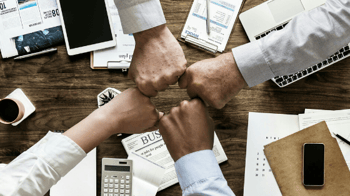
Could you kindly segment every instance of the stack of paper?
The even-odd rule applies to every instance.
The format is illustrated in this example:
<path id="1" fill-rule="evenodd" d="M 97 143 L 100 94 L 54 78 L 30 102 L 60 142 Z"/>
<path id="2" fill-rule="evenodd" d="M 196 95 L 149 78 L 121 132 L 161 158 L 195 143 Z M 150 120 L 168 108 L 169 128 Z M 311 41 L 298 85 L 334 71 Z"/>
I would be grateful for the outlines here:
<path id="1" fill-rule="evenodd" d="M 258 196 L 282 195 L 265 156 L 263 150 L 265 145 L 292 134 L 298 131 L 318 123 L 322 121 L 326 121 L 328 127 L 334 138 L 333 132 L 338 134 L 349 140 L 350 140 L 350 110 L 330 111 L 305 109 L 305 114 L 293 115 L 259 113 L 249 113 L 248 131 L 247 138 L 246 163 L 245 171 L 244 196 Z M 340 139 L 336 138 L 348 166 L 350 169 L 350 146 L 341 141 Z"/>

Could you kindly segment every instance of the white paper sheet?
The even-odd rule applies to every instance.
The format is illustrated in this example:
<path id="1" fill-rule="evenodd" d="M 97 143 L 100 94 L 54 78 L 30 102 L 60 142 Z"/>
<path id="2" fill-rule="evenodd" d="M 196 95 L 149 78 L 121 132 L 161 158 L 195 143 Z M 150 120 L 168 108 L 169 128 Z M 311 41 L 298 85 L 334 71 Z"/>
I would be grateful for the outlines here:
<path id="1" fill-rule="evenodd" d="M 242 0 L 236 0 L 232 1 L 228 0 L 211 0 L 210 3 L 210 35 L 207 34 L 206 20 L 207 18 L 206 0 L 194 0 L 183 30 L 181 34 L 181 38 L 185 39 L 186 35 L 190 35 L 194 37 L 205 41 L 211 44 L 218 46 L 218 52 L 223 52 L 224 51 L 229 38 L 238 13 L 242 3 Z"/>
<path id="2" fill-rule="evenodd" d="M 299 114 L 299 124 L 300 130 L 301 130 L 316 124 L 322 121 L 326 121 L 328 126 L 329 121 L 330 122 L 334 122 L 332 121 L 338 122 L 346 120 L 350 120 L 350 111 L 346 110 L 342 110 L 344 111 L 329 111 L 304 114 Z"/>
<path id="3" fill-rule="evenodd" d="M 140 156 L 135 153 L 131 153 L 128 158 L 129 159 L 133 160 L 133 185 L 132 190 L 133 196 L 154 196 L 156 195 L 166 170 L 165 169 L 165 168 L 150 161 Z"/>
<path id="4" fill-rule="evenodd" d="M 328 127 L 333 137 L 336 138 L 345 160 L 350 170 L 350 145 L 349 145 L 342 141 L 333 134 L 334 133 L 338 134 L 342 136 L 348 140 L 350 140 L 350 110 L 329 111 L 325 110 L 310 110 L 307 112 L 315 112 L 313 113 L 303 114 L 299 114 L 299 123 L 300 129 L 303 129 L 318 123 L 322 121 L 326 121 Z"/>
<path id="5" fill-rule="evenodd" d="M 247 142 L 246 161 L 245 171 L 244 192 L 244 196 L 277 196 L 282 195 L 263 151 L 265 145 L 299 131 L 298 120 L 298 116 L 296 115 L 273 114 L 261 113 L 257 113 L 249 112 Z"/>
<path id="6" fill-rule="evenodd" d="M 337 111 L 350 111 L 349 109 L 335 110 L 330 110 L 316 109 L 305 109 L 304 113 L 306 114 L 313 113 L 319 113 L 324 112 L 322 113 Z"/>
<path id="7" fill-rule="evenodd" d="M 8 165 L 6 164 L 0 163 L 0 171 L 6 167 Z"/>
<path id="8" fill-rule="evenodd" d="M 96 196 L 97 192 L 96 185 L 96 148 L 87 154 L 87 156 L 77 165 L 65 176 L 61 178 L 59 182 L 51 188 L 50 192 L 50 196 Z"/>

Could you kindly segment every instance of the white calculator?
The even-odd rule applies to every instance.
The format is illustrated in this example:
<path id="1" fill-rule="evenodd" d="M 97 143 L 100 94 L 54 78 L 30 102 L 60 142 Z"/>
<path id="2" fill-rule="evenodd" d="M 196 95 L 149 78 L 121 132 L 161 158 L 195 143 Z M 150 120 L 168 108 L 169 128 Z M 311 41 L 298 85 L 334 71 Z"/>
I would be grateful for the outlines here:
<path id="1" fill-rule="evenodd" d="M 101 196 L 132 196 L 132 174 L 133 164 L 132 160 L 125 159 L 107 158 L 103 158 L 102 160 L 101 191 Z"/>

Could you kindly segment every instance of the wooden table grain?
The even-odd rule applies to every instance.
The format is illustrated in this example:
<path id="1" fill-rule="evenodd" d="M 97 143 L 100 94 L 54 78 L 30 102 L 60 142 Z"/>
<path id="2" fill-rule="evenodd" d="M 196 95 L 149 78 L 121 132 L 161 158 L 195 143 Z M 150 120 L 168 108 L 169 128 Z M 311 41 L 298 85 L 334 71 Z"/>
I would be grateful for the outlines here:
<path id="1" fill-rule="evenodd" d="M 127 78 L 127 74 L 117 70 L 90 70 L 89 54 L 84 54 L 72 57 L 67 56 L 65 45 L 59 45 L 58 53 L 41 56 L 21 61 L 15 61 L 11 59 L 0 59 L 0 98 L 4 97 L 17 88 L 21 88 L 37 108 L 35 112 L 16 127 L 0 124 L 0 162 L 8 163 L 37 142 L 50 130 L 66 130 L 73 126 L 97 108 L 96 95 L 108 87 L 113 87 L 122 91 L 135 86 L 133 82 Z M 270 81 L 265 82 L 254 87 L 244 89 L 221 110 L 209 108 L 210 113 L 215 122 L 217 134 L 228 157 L 228 161 L 220 165 L 228 184 L 237 196 L 243 196 L 248 116 L 248 112 L 258 112 L 292 114 L 303 113 L 305 108 L 313 108 L 334 110 L 350 108 L 350 57 L 289 86 L 281 89 Z M 161 0 L 168 27 L 174 35 L 178 37 L 185 21 L 193 0 Z M 121 143 L 122 137 L 112 136 L 97 147 L 97 192 L 100 196 L 100 184 L 101 162 L 102 157 L 126 158 L 127 155 Z M 161 92 L 152 100 L 159 110 L 167 113 L 173 107 L 178 105 L 181 101 L 189 98 L 185 90 L 181 89 L 176 85 L 172 85 L 165 92 Z M 247 37 L 241 24 L 238 19 L 231 35 L 225 52 L 230 52 L 231 48 L 239 46 L 248 42 Z M 181 43 L 189 66 L 196 62 L 214 56 Z M 181 187 L 177 184 L 158 193 L 159 196 L 176 196 L 181 195 Z M 263 0 L 246 0 L 241 11 L 247 10 L 263 2 Z"/>

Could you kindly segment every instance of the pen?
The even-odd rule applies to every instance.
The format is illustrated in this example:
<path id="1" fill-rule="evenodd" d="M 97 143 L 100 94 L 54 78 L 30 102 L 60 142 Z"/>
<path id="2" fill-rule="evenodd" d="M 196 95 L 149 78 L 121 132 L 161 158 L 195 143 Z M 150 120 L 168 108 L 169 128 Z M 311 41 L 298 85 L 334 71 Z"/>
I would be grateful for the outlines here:
<path id="1" fill-rule="evenodd" d="M 207 9 L 207 18 L 206 22 L 207 34 L 210 35 L 210 0 L 208 0 L 206 1 Z"/>
<path id="2" fill-rule="evenodd" d="M 337 134 L 333 132 L 333 134 L 341 140 L 350 145 L 350 141 L 349 141 L 343 137 L 338 134 Z"/>
<path id="3" fill-rule="evenodd" d="M 48 49 L 41 51 L 25 55 L 14 58 L 14 60 L 18 60 L 30 57 L 39 55 L 48 53 L 57 51 L 57 48 L 52 48 Z"/>

